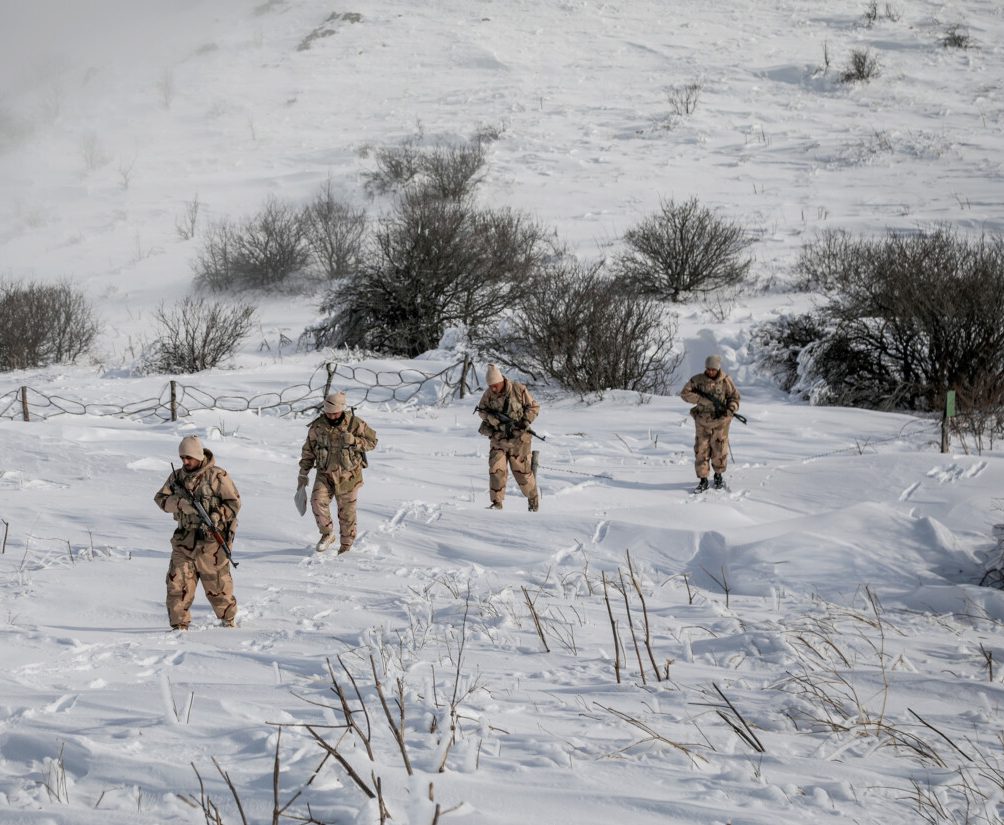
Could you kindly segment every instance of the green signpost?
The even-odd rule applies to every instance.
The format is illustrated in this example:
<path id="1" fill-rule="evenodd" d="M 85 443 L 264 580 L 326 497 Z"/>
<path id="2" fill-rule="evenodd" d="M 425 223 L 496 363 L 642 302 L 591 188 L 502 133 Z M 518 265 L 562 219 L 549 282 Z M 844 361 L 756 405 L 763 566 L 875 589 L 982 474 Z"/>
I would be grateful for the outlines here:
<path id="1" fill-rule="evenodd" d="M 946 396 L 945 409 L 942 422 L 941 453 L 945 453 L 949 452 L 949 428 L 948 423 L 951 418 L 955 417 L 956 413 L 956 390 L 948 390 Z"/>

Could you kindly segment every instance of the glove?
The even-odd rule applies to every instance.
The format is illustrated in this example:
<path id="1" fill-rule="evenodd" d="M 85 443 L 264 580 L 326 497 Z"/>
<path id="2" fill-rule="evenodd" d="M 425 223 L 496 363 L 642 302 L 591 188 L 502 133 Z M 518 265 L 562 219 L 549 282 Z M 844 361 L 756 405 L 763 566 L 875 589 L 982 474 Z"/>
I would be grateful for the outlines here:
<path id="1" fill-rule="evenodd" d="M 306 509 L 306 499 L 305 482 L 299 486 L 294 496 L 294 503 L 301 517 L 305 515 Z"/>
<path id="2" fill-rule="evenodd" d="M 308 482 L 308 476 L 302 475 L 298 476 L 297 490 L 301 489 L 307 486 Z"/>
<path id="3" fill-rule="evenodd" d="M 193 504 L 187 497 L 179 496 L 178 499 L 178 511 L 188 515 L 197 515 L 198 512 Z"/>
<path id="4" fill-rule="evenodd" d="M 514 426 L 514 428 L 521 431 L 528 429 L 530 426 L 530 422 L 525 418 L 521 418 Z"/>
<path id="5" fill-rule="evenodd" d="M 355 444 L 356 440 L 355 436 L 349 432 L 345 432 L 342 437 L 342 442 L 344 446 L 350 446 Z"/>

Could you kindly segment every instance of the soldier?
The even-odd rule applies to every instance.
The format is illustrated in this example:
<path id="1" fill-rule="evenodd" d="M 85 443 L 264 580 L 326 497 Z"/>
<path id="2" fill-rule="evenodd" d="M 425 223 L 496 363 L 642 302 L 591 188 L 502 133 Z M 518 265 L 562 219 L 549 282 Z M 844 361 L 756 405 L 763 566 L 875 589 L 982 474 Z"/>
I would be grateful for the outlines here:
<path id="1" fill-rule="evenodd" d="M 194 600 L 197 582 L 201 581 L 207 598 L 223 626 L 234 627 L 237 609 L 229 563 L 225 551 L 204 526 L 195 506 L 181 488 L 190 492 L 200 503 L 228 544 L 232 544 L 241 503 L 239 494 L 227 471 L 216 465 L 213 453 L 204 449 L 198 436 L 187 436 L 180 442 L 179 451 L 182 467 L 172 473 L 155 496 L 155 503 L 165 512 L 173 514 L 177 526 L 171 539 L 172 551 L 166 582 L 167 588 L 166 606 L 171 627 L 177 630 L 187 630 L 190 622 L 190 608 Z"/>
<path id="2" fill-rule="evenodd" d="M 332 498 L 336 500 L 340 537 L 339 555 L 349 551 L 356 536 L 356 505 L 359 489 L 363 484 L 363 468 L 367 467 L 366 452 L 373 450 L 377 443 L 377 434 L 365 421 L 354 414 L 354 410 L 346 410 L 346 397 L 344 391 L 328 394 L 324 401 L 322 414 L 310 423 L 306 439 L 302 447 L 297 491 L 295 501 L 302 515 L 305 511 L 306 496 L 305 491 L 311 468 L 317 469 L 311 496 L 311 509 L 321 535 L 315 549 L 319 552 L 326 550 L 336 539 L 330 508 Z"/>
<path id="3" fill-rule="evenodd" d="M 714 489 L 724 488 L 723 474 L 726 470 L 729 447 L 728 437 L 730 424 L 734 415 L 739 410 L 740 394 L 732 380 L 721 368 L 721 359 L 717 354 L 706 358 L 704 372 L 693 376 L 682 389 L 681 396 L 685 401 L 696 405 L 689 411 L 695 422 L 695 469 L 699 480 L 694 492 L 702 492 L 708 489 L 709 460 L 714 472 Z"/>
<path id="4" fill-rule="evenodd" d="M 523 384 L 505 378 L 496 365 L 489 363 L 486 374 L 487 388 L 476 410 L 483 420 L 478 433 L 490 438 L 489 463 L 490 509 L 503 509 L 509 466 L 518 485 L 528 501 L 528 510 L 535 513 L 539 508 L 539 492 L 532 466 L 531 451 L 531 435 L 527 430 L 539 413 L 540 407 Z"/>

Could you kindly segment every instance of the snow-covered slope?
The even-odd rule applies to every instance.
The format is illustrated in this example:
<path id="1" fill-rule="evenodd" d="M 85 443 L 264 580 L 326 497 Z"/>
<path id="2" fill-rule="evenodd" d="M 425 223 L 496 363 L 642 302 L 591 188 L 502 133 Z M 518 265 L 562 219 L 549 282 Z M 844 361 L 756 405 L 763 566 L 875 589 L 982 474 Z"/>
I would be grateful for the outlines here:
<path id="1" fill-rule="evenodd" d="M 936 423 L 903 416 L 791 404 L 750 366 L 749 331 L 754 322 L 810 300 L 777 287 L 733 305 L 723 322 L 699 305 L 682 308 L 683 378 L 718 350 L 742 389 L 749 427 L 734 426 L 730 491 L 694 498 L 688 408 L 680 399 L 613 392 L 587 402 L 544 394 L 540 514 L 530 514 L 514 488 L 502 512 L 487 512 L 486 445 L 475 433 L 472 398 L 437 404 L 434 386 L 410 403 L 366 403 L 359 410 L 381 436 L 361 495 L 359 544 L 345 557 L 313 554 L 314 526 L 291 505 L 305 420 L 248 412 L 204 411 L 176 424 L 93 415 L 0 422 L 0 662 L 0 823 L 203 823 L 197 769 L 226 823 L 242 820 L 215 760 L 232 781 L 249 822 L 272 821 L 276 748 L 281 806 L 302 789 L 285 813 L 326 822 L 380 822 L 379 805 L 364 794 L 378 778 L 393 823 L 463 823 L 654 823 L 957 822 L 1001 819 L 1001 592 L 976 586 L 994 554 L 1004 470 L 1000 453 L 939 455 Z M 0 5 L 0 276 L 74 280 L 96 302 L 106 323 L 94 364 L 0 376 L 0 395 L 25 384 L 88 404 L 120 405 L 160 394 L 164 378 L 122 377 L 150 328 L 153 309 L 186 293 L 199 240 L 180 241 L 174 223 L 197 194 L 208 219 L 252 213 L 269 194 L 302 201 L 330 176 L 346 199 L 379 213 L 361 189 L 367 149 L 421 133 L 432 139 L 466 137 L 482 125 L 503 126 L 481 199 L 531 210 L 586 258 L 604 254 L 664 197 L 696 197 L 758 230 L 756 276 L 783 282 L 800 243 L 818 229 L 876 230 L 945 221 L 970 231 L 1001 231 L 1003 12 L 991 2 L 884 4 L 873 27 L 863 26 L 866 4 L 784 3 L 371 2 L 338 8 L 314 1 L 254 3 L 190 1 L 159 10 L 133 3 Z M 168 633 L 163 603 L 170 520 L 152 504 L 183 434 L 200 432 L 243 493 L 236 580 L 240 627 L 218 629 L 200 593 L 188 635 Z M 277 348 L 280 332 L 294 338 L 317 310 L 308 298 L 265 298 L 262 327 L 229 368 L 185 379 L 212 395 L 247 396 L 307 383 L 328 355 Z M 833 80 L 854 48 L 872 48 L 883 71 L 870 85 L 846 86 Z M 343 729 L 333 678 L 369 716 L 373 755 Z M 696 112 L 672 118 L 671 88 L 701 83 Z M 409 364 L 372 363 L 373 370 L 444 368 L 452 359 L 445 350 Z M 977 48 L 945 50 L 939 41 L 951 24 L 965 24 Z M 411 776 L 381 708 L 374 671 L 405 741 Z M 357 784 L 311 736 L 307 723 L 360 773 Z M 297 48 L 319 26 L 333 31 Z"/>

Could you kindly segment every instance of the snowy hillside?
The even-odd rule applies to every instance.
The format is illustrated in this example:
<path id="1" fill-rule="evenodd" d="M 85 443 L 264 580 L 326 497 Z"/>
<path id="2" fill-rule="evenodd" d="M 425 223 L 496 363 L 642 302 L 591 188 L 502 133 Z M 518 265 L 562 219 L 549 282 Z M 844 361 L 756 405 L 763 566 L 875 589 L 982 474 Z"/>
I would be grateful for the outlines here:
<path id="1" fill-rule="evenodd" d="M 0 3 L 0 278 L 74 282 L 95 302 L 105 326 L 93 358 L 71 367 L 0 374 L 0 400 L 25 385 L 89 410 L 20 422 L 15 406 L 0 419 L 0 824 L 197 823 L 216 805 L 224 823 L 287 821 L 378 823 L 377 780 L 391 823 L 531 823 L 997 823 L 1004 819 L 1001 648 L 1004 593 L 977 584 L 997 558 L 992 525 L 1004 521 L 1002 453 L 940 455 L 935 421 L 791 402 L 754 369 L 749 346 L 753 324 L 813 300 L 786 287 L 800 244 L 819 229 L 880 230 L 947 223 L 966 231 L 1003 231 L 1004 12 L 992 1 L 880 3 L 874 25 L 865 26 L 866 3 L 527 2 L 327 3 L 186 0 L 165 11 L 130 2 Z M 693 497 L 692 424 L 681 399 L 612 392 L 586 402 L 541 388 L 541 512 L 532 515 L 511 483 L 504 511 L 487 511 L 487 443 L 477 435 L 473 406 L 432 381 L 408 401 L 362 400 L 366 386 L 406 370 L 435 373 L 456 361 L 448 345 L 411 362 L 365 361 L 358 383 L 338 378 L 380 437 L 360 498 L 360 538 L 349 555 L 314 554 L 315 528 L 292 504 L 306 418 L 254 411 L 201 410 L 177 422 L 100 414 L 163 394 L 167 376 L 130 376 L 158 304 L 187 294 L 200 239 L 180 240 L 175 223 L 196 196 L 207 220 L 251 214 L 270 195 L 303 202 L 330 176 L 343 197 L 379 216 L 361 186 L 374 150 L 416 136 L 461 140 L 484 126 L 500 127 L 480 199 L 532 212 L 586 259 L 616 251 L 619 236 L 667 198 L 696 197 L 756 231 L 755 294 L 724 308 L 681 307 L 679 385 L 716 351 L 742 391 L 749 426 L 734 425 L 728 491 Z M 239 628 L 218 628 L 200 591 L 188 635 L 168 631 L 163 595 L 172 521 L 152 503 L 185 434 L 200 433 L 243 495 L 235 577 Z M 315 297 L 263 297 L 260 326 L 229 367 L 184 378 L 208 397 L 245 398 L 305 385 L 319 398 L 326 362 L 347 357 L 281 345 L 318 316 Z M 882 73 L 869 84 L 839 84 L 838 71 L 858 47 L 876 53 Z M 692 115 L 673 114 L 672 91 L 694 83 L 702 92 Z M 952 25 L 964 26 L 974 47 L 948 50 L 940 42 Z M 347 731 L 336 687 L 344 691 L 359 728 Z"/>

